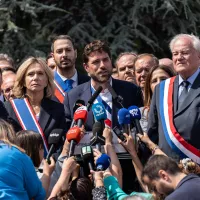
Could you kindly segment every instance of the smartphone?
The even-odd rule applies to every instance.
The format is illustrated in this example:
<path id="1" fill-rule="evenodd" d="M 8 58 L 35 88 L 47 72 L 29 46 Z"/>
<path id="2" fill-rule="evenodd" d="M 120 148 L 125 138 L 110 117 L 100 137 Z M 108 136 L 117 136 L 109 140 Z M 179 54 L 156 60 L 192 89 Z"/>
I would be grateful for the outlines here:
<path id="1" fill-rule="evenodd" d="M 116 126 L 112 129 L 113 131 L 119 139 L 123 141 L 124 143 L 126 140 L 125 136 L 124 136 L 122 131 Z"/>

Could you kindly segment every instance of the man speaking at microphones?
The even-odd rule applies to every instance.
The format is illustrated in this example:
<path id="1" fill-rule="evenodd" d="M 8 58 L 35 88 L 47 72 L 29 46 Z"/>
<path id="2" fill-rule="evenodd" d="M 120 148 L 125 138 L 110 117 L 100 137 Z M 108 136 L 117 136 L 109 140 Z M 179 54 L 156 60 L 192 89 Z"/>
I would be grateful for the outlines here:
<path id="1" fill-rule="evenodd" d="M 105 121 L 106 126 L 112 127 L 119 126 L 117 116 L 118 110 L 122 108 L 122 106 L 126 108 L 130 107 L 131 105 L 135 105 L 139 107 L 143 106 L 142 94 L 140 88 L 132 83 L 124 81 L 114 79 L 111 77 L 112 73 L 112 67 L 111 54 L 110 49 L 106 42 L 99 40 L 95 40 L 85 46 L 83 54 L 83 65 L 88 74 L 90 75 L 91 79 L 90 81 L 80 85 L 70 91 L 66 94 L 64 102 L 66 119 L 67 119 L 68 127 L 69 129 L 73 116 L 73 108 L 74 102 L 78 99 L 84 100 L 87 106 L 87 103 L 99 88 L 102 87 L 102 90 L 97 97 L 93 103 L 102 103 L 105 107 L 107 118 Z M 89 144 L 92 133 L 91 133 L 94 121 L 93 113 L 89 109 L 87 119 L 85 126 L 86 132 L 90 133 L 85 135 L 80 142 L 79 145 L 85 145 Z M 126 151 L 122 148 L 118 148 L 120 149 L 115 149 L 117 153 L 122 153 Z M 113 145 L 118 144 L 117 137 Z M 116 95 L 112 94 L 116 93 Z"/>
<path id="2" fill-rule="evenodd" d="M 74 88 L 66 94 L 64 102 L 66 118 L 68 123 L 68 129 L 70 125 L 73 118 L 73 107 L 74 103 L 79 99 L 84 100 L 87 106 L 87 103 L 95 92 L 101 86 L 103 89 L 97 97 L 93 103 L 101 103 L 105 106 L 107 116 L 107 120 L 106 124 L 112 128 L 118 124 L 117 116 L 118 110 L 123 106 L 118 102 L 118 98 L 113 97 L 109 89 L 108 84 L 114 90 L 117 95 L 123 99 L 122 105 L 127 108 L 134 104 L 139 107 L 143 105 L 143 102 L 140 88 L 135 85 L 131 83 L 119 80 L 114 79 L 111 77 L 112 71 L 112 67 L 111 54 L 109 46 L 104 42 L 99 40 L 95 40 L 87 45 L 84 49 L 83 58 L 83 65 L 85 69 L 90 76 L 91 80 Z M 86 131 L 91 131 L 93 126 L 94 122 L 92 111 L 89 111 L 87 120 L 85 126 Z"/>

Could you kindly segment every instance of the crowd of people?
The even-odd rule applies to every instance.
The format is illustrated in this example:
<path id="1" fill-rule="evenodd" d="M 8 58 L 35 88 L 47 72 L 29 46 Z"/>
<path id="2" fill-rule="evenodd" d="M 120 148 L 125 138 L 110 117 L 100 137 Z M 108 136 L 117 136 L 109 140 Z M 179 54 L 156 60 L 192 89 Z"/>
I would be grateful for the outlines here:
<path id="1" fill-rule="evenodd" d="M 16 68 L 13 59 L 6 54 L 0 53 L 0 199 L 7 199 L 90 200 L 122 199 L 145 200 L 198 200 L 200 195 L 200 144 L 199 140 L 200 118 L 200 41 L 196 35 L 180 34 L 173 37 L 169 45 L 173 59 L 165 58 L 158 59 L 154 54 L 144 53 L 138 55 L 134 52 L 124 52 L 119 55 L 114 63 L 111 58 L 111 52 L 107 43 L 100 40 L 95 40 L 86 45 L 83 51 L 83 67 L 87 73 L 79 73 L 76 68 L 77 50 L 72 38 L 67 35 L 56 36 L 52 42 L 51 51 L 46 59 L 35 57 L 28 57 Z"/>

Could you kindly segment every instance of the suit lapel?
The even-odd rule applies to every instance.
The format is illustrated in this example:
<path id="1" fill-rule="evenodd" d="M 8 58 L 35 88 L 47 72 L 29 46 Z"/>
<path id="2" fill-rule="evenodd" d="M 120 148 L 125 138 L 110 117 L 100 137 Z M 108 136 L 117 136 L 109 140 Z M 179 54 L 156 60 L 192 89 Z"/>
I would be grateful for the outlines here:
<path id="1" fill-rule="evenodd" d="M 47 123 L 48 125 L 49 117 L 50 119 L 50 114 L 47 112 L 45 111 L 50 109 L 49 104 L 49 102 L 44 99 L 42 101 L 40 110 L 39 123 L 44 133 Z"/>
<path id="2" fill-rule="evenodd" d="M 174 114 L 176 114 L 178 105 L 177 103 L 178 101 L 178 94 L 179 80 L 178 76 L 176 76 L 174 84 L 174 88 L 173 101 L 174 109 L 173 107 Z"/>
<path id="3" fill-rule="evenodd" d="M 184 101 L 184 102 L 181 107 L 177 110 L 176 115 L 177 115 L 188 107 L 197 96 L 199 96 L 200 92 L 200 73 L 199 73 L 192 86 L 190 89 L 190 90 L 188 94 L 188 95 Z"/>

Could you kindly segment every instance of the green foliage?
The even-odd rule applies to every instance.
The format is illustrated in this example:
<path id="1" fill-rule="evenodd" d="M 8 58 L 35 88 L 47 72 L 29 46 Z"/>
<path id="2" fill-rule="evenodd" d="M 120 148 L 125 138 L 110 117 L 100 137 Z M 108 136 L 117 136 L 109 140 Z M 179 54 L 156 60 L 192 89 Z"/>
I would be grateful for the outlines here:
<path id="1" fill-rule="evenodd" d="M 46 56 L 50 49 L 51 40 L 54 35 L 61 34 L 68 34 L 72 36 L 77 45 L 80 54 L 85 44 L 95 39 L 103 39 L 108 41 L 111 47 L 114 59 L 120 53 L 126 51 L 134 51 L 140 53 L 148 52 L 154 54 L 159 57 L 170 57 L 168 45 L 171 38 L 178 33 L 191 33 L 198 35 L 200 26 L 199 22 L 200 16 L 200 1 L 180 0 L 120 0 L 116 1 L 112 0 L 70 0 L 66 1 L 62 0 L 46 0 L 41 1 L 37 0 L 0 0 L 0 52 L 7 53 L 13 57 L 18 62 L 30 55 Z"/>

